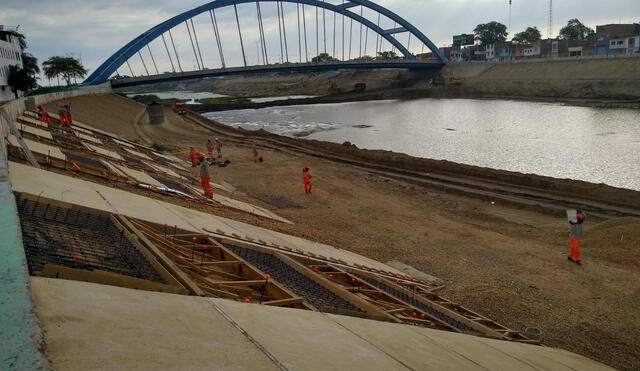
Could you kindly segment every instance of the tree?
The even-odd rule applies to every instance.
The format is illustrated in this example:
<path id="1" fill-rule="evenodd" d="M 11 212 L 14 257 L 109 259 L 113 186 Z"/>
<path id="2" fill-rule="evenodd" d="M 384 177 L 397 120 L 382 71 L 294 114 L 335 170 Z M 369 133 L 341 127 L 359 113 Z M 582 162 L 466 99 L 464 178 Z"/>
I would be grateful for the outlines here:
<path id="1" fill-rule="evenodd" d="M 40 71 L 37 58 L 32 55 L 28 53 L 23 52 L 22 56 L 22 60 L 23 68 L 31 75 L 35 77 Z"/>
<path id="2" fill-rule="evenodd" d="M 50 58 L 42 64 L 45 76 L 50 79 L 53 78 L 62 77 L 66 82 L 69 87 L 71 84 L 71 79 L 76 77 L 83 78 L 87 73 L 87 71 L 78 59 L 71 57 L 65 57 L 55 56 Z"/>
<path id="3" fill-rule="evenodd" d="M 529 43 L 533 43 L 541 40 L 541 32 L 535 27 L 529 27 L 524 31 L 516 34 L 511 41 L 522 44 Z"/>
<path id="4" fill-rule="evenodd" d="M 16 99 L 18 98 L 18 91 L 22 91 L 26 93 L 31 90 L 37 87 L 37 81 L 36 77 L 32 75 L 26 70 L 22 68 L 17 65 L 10 65 L 9 68 L 8 84 L 11 88 L 15 95 Z"/>
<path id="5" fill-rule="evenodd" d="M 393 51 L 385 51 L 381 52 L 378 52 L 378 56 L 375 58 L 381 60 L 386 60 L 399 59 L 400 57 Z"/>
<path id="6" fill-rule="evenodd" d="M 582 41 L 587 39 L 591 35 L 595 33 L 593 29 L 585 25 L 575 18 L 568 21 L 567 25 L 560 30 L 559 36 L 561 39 L 570 40 Z"/>
<path id="7" fill-rule="evenodd" d="M 317 56 L 312 58 L 312 62 L 314 63 L 325 62 L 333 61 L 337 61 L 337 59 L 327 53 L 322 53 Z"/>
<path id="8" fill-rule="evenodd" d="M 364 55 L 360 57 L 353 59 L 356 61 L 373 61 L 375 58 L 369 55 Z"/>
<path id="9" fill-rule="evenodd" d="M 505 25 L 498 22 L 493 21 L 488 23 L 483 24 L 479 24 L 474 30 L 476 40 L 480 41 L 481 45 L 484 46 L 492 44 L 499 42 L 505 42 L 508 35 L 507 28 Z"/>

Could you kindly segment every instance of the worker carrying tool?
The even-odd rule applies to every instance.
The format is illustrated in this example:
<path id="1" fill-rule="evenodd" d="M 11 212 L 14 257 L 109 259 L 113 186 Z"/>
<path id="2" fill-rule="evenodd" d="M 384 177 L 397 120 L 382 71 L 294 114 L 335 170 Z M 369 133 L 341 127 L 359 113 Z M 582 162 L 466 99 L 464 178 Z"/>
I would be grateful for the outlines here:
<path id="1" fill-rule="evenodd" d="M 46 123 L 49 127 L 51 124 L 51 119 L 46 109 L 42 104 L 38 104 L 37 106 L 38 112 L 39 110 L 38 118 L 41 122 Z"/>
<path id="2" fill-rule="evenodd" d="M 191 162 L 192 167 L 193 167 L 197 166 L 196 157 L 196 152 L 194 147 L 190 147 L 189 158 Z"/>
<path id="3" fill-rule="evenodd" d="M 260 161 L 261 162 L 263 161 L 259 154 L 257 150 L 257 145 L 256 141 L 252 141 L 251 144 L 251 149 L 254 162 L 256 162 L 256 163 Z"/>
<path id="4" fill-rule="evenodd" d="M 212 142 L 210 138 L 207 141 L 206 146 L 208 153 L 209 158 L 213 157 L 213 153 L 214 145 Z"/>
<path id="5" fill-rule="evenodd" d="M 200 168 L 200 176 L 201 184 L 203 188 L 203 192 L 206 197 L 211 198 L 213 197 L 213 190 L 211 186 L 211 179 L 209 167 L 210 166 L 209 162 L 205 160 L 204 155 L 203 154 L 198 160 Z"/>
<path id="6" fill-rule="evenodd" d="M 586 218 L 585 213 L 580 210 L 567 210 L 567 215 L 570 226 L 570 250 L 568 255 L 567 260 L 571 261 L 578 265 L 581 265 L 581 261 L 580 250 L 579 242 L 583 235 L 583 224 Z"/>
<path id="7" fill-rule="evenodd" d="M 59 123 L 60 127 L 71 127 L 71 123 L 68 122 L 68 119 L 67 110 L 64 105 L 59 105 L 58 113 L 59 117 Z"/>
<path id="8" fill-rule="evenodd" d="M 222 143 L 219 138 L 215 138 L 215 148 L 217 153 L 217 157 L 221 157 Z"/>
<path id="9" fill-rule="evenodd" d="M 312 178 L 309 167 L 308 166 L 304 166 L 302 172 L 303 170 L 303 181 L 305 190 L 305 194 L 307 194 L 307 195 L 312 193 L 312 188 L 313 184 L 312 182 Z"/>

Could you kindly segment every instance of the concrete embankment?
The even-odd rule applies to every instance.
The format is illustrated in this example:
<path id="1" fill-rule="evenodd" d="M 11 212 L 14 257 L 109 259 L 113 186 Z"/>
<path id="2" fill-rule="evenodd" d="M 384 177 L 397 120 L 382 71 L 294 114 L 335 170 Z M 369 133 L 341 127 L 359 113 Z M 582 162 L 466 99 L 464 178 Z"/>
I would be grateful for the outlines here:
<path id="1" fill-rule="evenodd" d="M 463 96 L 487 96 L 570 99 L 622 101 L 640 101 L 640 57 L 622 57 L 621 58 L 564 60 L 536 62 L 487 64 L 451 63 L 446 68 L 454 78 L 462 80 L 461 86 L 452 87 L 451 93 Z"/>

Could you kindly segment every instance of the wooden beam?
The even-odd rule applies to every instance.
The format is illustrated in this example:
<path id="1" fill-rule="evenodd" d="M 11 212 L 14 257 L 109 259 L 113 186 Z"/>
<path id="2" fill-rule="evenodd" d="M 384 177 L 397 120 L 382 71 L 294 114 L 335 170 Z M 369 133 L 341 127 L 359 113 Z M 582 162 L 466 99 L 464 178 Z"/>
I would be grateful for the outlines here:
<path id="1" fill-rule="evenodd" d="M 246 280 L 244 281 L 215 281 L 209 282 L 213 285 L 237 286 L 247 286 L 254 285 L 261 286 L 265 285 L 267 281 L 263 280 Z"/>
<path id="2" fill-rule="evenodd" d="M 206 296 L 206 294 L 199 288 L 197 284 L 190 279 L 183 271 L 158 248 L 153 243 L 147 239 L 145 235 L 132 225 L 130 221 L 125 216 L 117 215 L 116 218 L 119 222 L 137 236 L 137 237 L 142 243 L 158 260 L 180 283 L 192 293 L 199 296 Z"/>
<path id="3" fill-rule="evenodd" d="M 271 306 L 282 306 L 292 304 L 299 304 L 303 303 L 304 299 L 305 298 L 299 297 L 295 297 L 293 298 L 285 299 L 269 301 L 263 301 L 262 305 Z"/>

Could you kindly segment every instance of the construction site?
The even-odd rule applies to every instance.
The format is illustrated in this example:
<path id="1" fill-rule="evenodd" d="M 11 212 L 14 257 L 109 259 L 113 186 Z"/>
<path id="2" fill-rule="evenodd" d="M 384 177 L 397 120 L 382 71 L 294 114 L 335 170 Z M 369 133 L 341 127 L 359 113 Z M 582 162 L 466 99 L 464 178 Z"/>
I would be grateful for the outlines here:
<path id="1" fill-rule="evenodd" d="M 477 189 L 457 192 L 357 164 L 355 157 L 311 143 L 228 128 L 189 112 L 181 116 L 166 108 L 164 124 L 149 125 L 145 106 L 109 93 L 69 96 L 28 98 L 4 109 L 2 116 L 2 195 L 3 317 L 14 319 L 4 329 L 3 369 L 238 369 L 505 370 L 579 370 L 632 369 L 638 366 L 637 314 L 638 294 L 637 250 L 587 252 L 587 264 L 580 270 L 565 266 L 563 225 L 553 213 L 565 206 L 530 199 L 527 208 L 497 194 L 480 197 Z M 587 246 L 606 245 L 621 232 L 635 248 L 639 237 L 633 206 L 610 201 L 593 214 L 594 233 L 604 240 L 587 242 Z M 213 169 L 213 198 L 204 197 L 186 150 L 192 145 L 204 153 L 207 138 L 221 137 L 228 166 Z M 40 120 L 34 104 L 45 104 L 51 112 L 62 102 L 72 102 L 74 115 L 71 127 L 61 127 L 57 115 L 50 113 L 51 125 Z M 312 166 L 315 187 L 312 199 L 302 194 L 299 172 L 303 165 Z M 253 163 L 248 147 L 256 139 L 265 163 Z M 625 191 L 611 191 L 611 198 L 624 197 Z M 159 143 L 171 151 L 154 150 Z"/>

